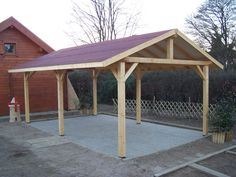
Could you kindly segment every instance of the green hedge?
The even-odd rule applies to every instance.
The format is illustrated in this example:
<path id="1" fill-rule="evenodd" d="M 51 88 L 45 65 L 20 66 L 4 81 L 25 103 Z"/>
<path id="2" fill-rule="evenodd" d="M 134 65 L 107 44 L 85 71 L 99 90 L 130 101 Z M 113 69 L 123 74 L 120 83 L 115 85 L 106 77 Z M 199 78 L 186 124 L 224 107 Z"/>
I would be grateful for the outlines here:
<path id="1" fill-rule="evenodd" d="M 142 79 L 142 99 L 153 99 L 154 95 L 158 100 L 173 101 L 183 101 L 202 102 L 202 80 L 195 72 L 191 71 L 176 71 L 174 72 L 151 72 L 145 73 Z M 209 79 L 210 85 L 209 89 L 210 99 L 210 103 L 215 103 L 221 96 L 222 92 L 222 88 L 227 80 L 229 82 L 236 88 L 236 71 L 211 71 Z M 117 98 L 117 83 L 111 72 L 105 73 L 100 73 L 98 77 L 98 103 L 112 104 L 112 98 Z M 80 99 L 84 97 L 84 96 L 89 97 L 90 102 L 92 98 L 92 87 L 91 72 L 87 71 L 75 71 L 71 73 L 70 72 L 69 77 L 76 92 Z M 135 79 L 133 75 L 131 75 L 126 82 L 126 98 L 131 99 L 135 99 Z"/>

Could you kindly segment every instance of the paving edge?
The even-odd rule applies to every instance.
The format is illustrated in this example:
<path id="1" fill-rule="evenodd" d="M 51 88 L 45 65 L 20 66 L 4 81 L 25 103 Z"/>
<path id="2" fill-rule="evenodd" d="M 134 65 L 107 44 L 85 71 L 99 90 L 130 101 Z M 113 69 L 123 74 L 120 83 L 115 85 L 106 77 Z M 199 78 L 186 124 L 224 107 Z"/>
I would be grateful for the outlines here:
<path id="1" fill-rule="evenodd" d="M 161 121 L 152 120 L 148 119 L 143 119 L 142 117 L 142 121 L 145 122 L 154 123 L 158 124 L 171 126 L 181 128 L 189 129 L 193 130 L 202 131 L 202 128 L 195 127 L 186 125 L 182 125 L 178 124 L 165 122 Z M 99 112 L 99 114 L 103 114 L 107 115 L 118 116 L 118 115 L 114 113 L 104 112 Z M 126 118 L 130 119 L 135 120 L 136 118 L 132 116 L 126 116 Z M 210 133 L 213 131 L 209 130 L 209 134 Z"/>
<path id="2" fill-rule="evenodd" d="M 236 148 L 236 145 L 234 145 L 229 147 L 228 147 L 212 153 L 206 155 L 202 157 L 198 158 L 195 159 L 180 165 L 167 169 L 159 173 L 155 174 L 154 173 L 154 177 L 159 177 L 166 174 L 173 172 L 185 167 L 190 165 L 191 164 L 204 160 L 213 156 L 217 155 L 226 151 L 228 151 L 232 149 Z"/>

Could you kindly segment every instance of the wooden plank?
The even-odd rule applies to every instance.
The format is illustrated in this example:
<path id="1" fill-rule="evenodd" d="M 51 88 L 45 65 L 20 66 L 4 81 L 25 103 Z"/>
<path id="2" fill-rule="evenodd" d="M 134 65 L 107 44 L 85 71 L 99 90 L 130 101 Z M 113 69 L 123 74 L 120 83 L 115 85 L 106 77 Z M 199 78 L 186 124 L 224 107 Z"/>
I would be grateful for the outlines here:
<path id="1" fill-rule="evenodd" d="M 219 177 L 231 177 L 229 176 L 219 172 L 203 166 L 195 163 L 192 164 L 189 165 L 189 166 L 196 169 L 206 173 L 209 174 Z"/>
<path id="2" fill-rule="evenodd" d="M 64 78 L 66 71 L 55 71 L 56 76 L 57 80 L 57 86 L 58 102 L 58 112 L 59 134 L 60 136 L 64 136 L 64 106 L 63 89 L 63 84 Z"/>
<path id="3" fill-rule="evenodd" d="M 156 53 L 160 53 L 164 56 L 166 56 L 166 50 L 157 44 L 153 45 L 149 47 L 151 51 Z M 157 57 L 160 58 L 162 57 Z"/>
<path id="4" fill-rule="evenodd" d="M 140 67 L 136 68 L 136 123 L 139 124 L 141 123 L 141 82 L 142 74 L 140 68 L 138 68 Z"/>
<path id="5" fill-rule="evenodd" d="M 126 130 L 125 115 L 126 117 L 125 108 L 125 64 L 124 62 L 120 62 L 118 65 L 118 154 L 120 158 L 125 158 L 126 154 Z"/>
<path id="6" fill-rule="evenodd" d="M 97 68 L 104 67 L 103 63 L 101 62 L 92 62 L 90 63 L 73 64 L 63 65 L 48 66 L 40 67 L 25 68 L 21 69 L 11 69 L 7 71 L 10 73 L 26 72 L 37 71 L 50 71 L 61 70 L 76 69 L 80 69 L 93 68 Z"/>
<path id="7" fill-rule="evenodd" d="M 186 68 L 187 65 L 167 65 L 161 64 L 163 65 L 155 64 L 143 64 L 143 66 L 141 68 L 142 70 L 147 71 L 173 71 L 180 70 L 185 69 L 183 70 L 189 69 L 191 68 Z M 140 63 L 139 65 L 141 65 Z"/>
<path id="8" fill-rule="evenodd" d="M 93 70 L 92 73 L 93 87 L 93 115 L 97 115 L 97 74 L 96 70 Z"/>
<path id="9" fill-rule="evenodd" d="M 140 53 L 139 54 L 143 55 L 140 57 L 144 56 L 142 57 L 156 57 L 151 54 L 151 53 L 146 50 L 142 50 L 138 52 Z"/>
<path id="10" fill-rule="evenodd" d="M 173 49 L 174 39 L 172 38 L 168 38 L 167 41 L 167 54 L 166 55 L 168 59 L 173 59 L 174 57 L 174 47 Z"/>
<path id="11" fill-rule="evenodd" d="M 205 77 L 205 80 L 203 80 L 203 135 L 207 135 L 208 133 L 208 121 L 209 105 L 209 68 L 208 66 L 204 66 L 203 68 L 203 72 Z"/>
<path id="12" fill-rule="evenodd" d="M 166 50 L 157 44 L 153 45 L 153 47 L 157 50 L 161 51 L 165 56 L 166 54 Z"/>
<path id="13" fill-rule="evenodd" d="M 196 68 L 194 68 L 197 73 L 201 78 L 201 79 L 206 80 L 206 78 L 200 66 L 198 65 L 196 66 L 194 67 Z"/>
<path id="14" fill-rule="evenodd" d="M 117 81 L 118 81 L 118 75 L 116 69 L 112 68 L 111 68 L 111 70 L 113 74 Z"/>
<path id="15" fill-rule="evenodd" d="M 126 62 L 139 63 L 157 64 L 170 65 L 191 65 L 189 66 L 198 65 L 209 65 L 213 63 L 210 61 L 200 61 L 190 60 L 182 59 L 184 60 L 177 59 L 173 59 L 157 58 L 153 58 L 137 57 L 127 57 L 125 60 Z"/>
<path id="16" fill-rule="evenodd" d="M 184 163 L 174 167 L 166 169 L 158 173 L 154 174 L 155 177 L 159 177 L 164 175 L 175 171 L 185 167 L 193 163 L 194 163 L 207 159 L 211 157 L 219 154 L 232 149 L 236 148 L 236 145 L 234 145 L 229 147 L 228 147 L 212 153 L 206 155 L 202 157 L 197 158 L 188 162 Z"/>
<path id="17" fill-rule="evenodd" d="M 24 100 L 25 104 L 24 102 L 25 106 L 25 119 L 26 123 L 30 123 L 30 118 L 29 111 L 30 113 L 29 100 L 29 73 L 25 72 L 27 73 L 24 73 Z"/>
<path id="18" fill-rule="evenodd" d="M 138 65 L 138 63 L 133 63 L 126 73 L 125 76 L 125 82 L 128 78 L 132 73 Z"/>
<path id="19" fill-rule="evenodd" d="M 145 51 L 151 55 L 152 57 L 156 57 L 160 58 L 160 57 L 157 53 L 152 51 L 150 48 L 151 47 L 143 49 L 143 51 Z"/>
<path id="20" fill-rule="evenodd" d="M 154 56 L 154 57 L 161 58 L 158 53 L 159 52 L 153 51 L 156 49 L 153 50 L 151 47 L 151 46 L 145 49 L 145 50 Z"/>
<path id="21" fill-rule="evenodd" d="M 174 47 L 185 55 L 186 57 L 191 58 L 195 60 L 197 59 L 193 58 L 192 54 L 191 56 L 190 54 L 191 53 L 189 53 L 182 48 L 176 44 L 174 44 Z"/>
<path id="22" fill-rule="evenodd" d="M 29 96 L 29 80 L 33 75 L 36 72 L 25 72 L 24 75 L 24 93 L 25 109 L 25 119 L 26 123 L 30 123 L 30 111 Z"/>
<path id="23" fill-rule="evenodd" d="M 139 52 L 137 52 L 129 56 L 138 57 L 144 57 L 144 55 L 143 55 Z"/>

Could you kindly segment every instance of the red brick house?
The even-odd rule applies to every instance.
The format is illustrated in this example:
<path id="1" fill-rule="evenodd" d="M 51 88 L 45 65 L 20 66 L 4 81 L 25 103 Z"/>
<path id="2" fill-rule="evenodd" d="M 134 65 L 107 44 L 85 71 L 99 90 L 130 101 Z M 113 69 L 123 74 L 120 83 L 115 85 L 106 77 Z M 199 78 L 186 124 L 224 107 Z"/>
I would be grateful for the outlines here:
<path id="1" fill-rule="evenodd" d="M 8 104 L 12 97 L 16 97 L 17 100 L 20 104 L 21 108 L 21 112 L 24 112 L 24 101 L 23 78 L 23 74 L 12 74 L 8 73 L 8 70 L 14 68 L 15 66 L 31 60 L 35 58 L 49 53 L 54 51 L 54 50 L 14 18 L 11 17 L 0 23 L 0 116 L 8 115 Z M 33 75 L 34 79 L 30 83 L 30 110 L 33 112 L 49 111 L 57 109 L 57 105 L 56 80 L 54 72 L 45 72 L 43 73 L 37 73 Z M 67 96 L 65 93 L 65 97 Z"/>

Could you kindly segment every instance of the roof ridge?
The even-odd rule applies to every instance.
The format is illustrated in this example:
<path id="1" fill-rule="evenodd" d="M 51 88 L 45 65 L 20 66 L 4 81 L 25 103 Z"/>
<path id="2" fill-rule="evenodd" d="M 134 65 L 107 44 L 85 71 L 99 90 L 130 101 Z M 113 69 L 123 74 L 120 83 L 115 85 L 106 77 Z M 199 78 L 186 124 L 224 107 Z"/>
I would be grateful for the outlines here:
<path id="1" fill-rule="evenodd" d="M 121 41 L 126 40 L 130 40 L 130 38 L 134 38 L 135 39 L 137 37 L 143 36 L 144 37 L 149 37 L 147 36 L 158 34 L 167 32 L 172 30 L 174 29 L 168 29 L 170 30 L 165 30 L 154 32 L 139 34 L 137 34 L 125 37 L 115 39 L 111 39 L 99 42 L 91 43 L 84 44 L 72 47 L 64 48 L 57 51 L 61 51 L 68 50 L 73 49 L 71 50 L 84 47 L 92 46 L 94 45 L 94 46 L 107 43 Z"/>

